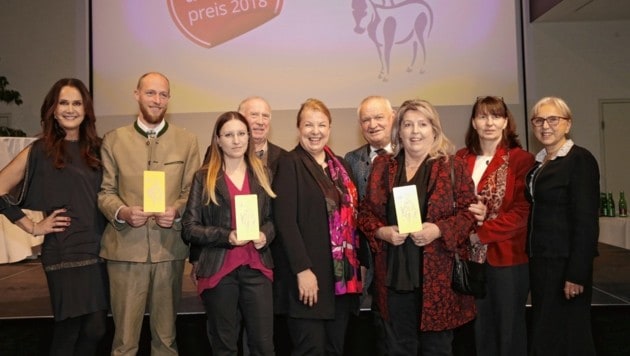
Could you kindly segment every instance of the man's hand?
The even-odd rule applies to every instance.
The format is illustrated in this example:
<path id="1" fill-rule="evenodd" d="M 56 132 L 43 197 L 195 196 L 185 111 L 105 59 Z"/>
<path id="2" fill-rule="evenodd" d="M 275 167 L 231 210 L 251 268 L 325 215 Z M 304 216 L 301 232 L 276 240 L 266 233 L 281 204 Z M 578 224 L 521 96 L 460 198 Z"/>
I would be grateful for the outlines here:
<path id="1" fill-rule="evenodd" d="M 175 219 L 179 216 L 177 209 L 171 206 L 166 208 L 165 213 L 157 213 L 153 214 L 157 225 L 163 228 L 171 228 Z"/>
<path id="2" fill-rule="evenodd" d="M 146 224 L 147 220 L 151 215 L 144 212 L 142 207 L 138 206 L 125 206 L 119 210 L 117 219 L 122 220 L 132 227 L 138 227 L 142 226 Z"/>

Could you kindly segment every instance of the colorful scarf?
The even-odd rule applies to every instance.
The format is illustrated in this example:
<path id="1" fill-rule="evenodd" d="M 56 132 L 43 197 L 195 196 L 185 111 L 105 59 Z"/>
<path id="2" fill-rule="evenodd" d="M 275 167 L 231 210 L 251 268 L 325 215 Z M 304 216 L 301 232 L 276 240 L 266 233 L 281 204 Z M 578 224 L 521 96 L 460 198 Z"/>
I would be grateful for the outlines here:
<path id="1" fill-rule="evenodd" d="M 316 168 L 307 166 L 309 170 L 315 169 L 319 171 L 312 174 L 324 195 L 326 202 L 335 287 L 335 294 L 362 293 L 362 284 L 360 278 L 360 265 L 357 256 L 357 250 L 359 246 L 357 223 L 358 195 L 356 187 L 342 163 L 336 157 L 329 147 L 325 146 L 324 150 L 326 154 L 328 178 L 315 162 Z"/>

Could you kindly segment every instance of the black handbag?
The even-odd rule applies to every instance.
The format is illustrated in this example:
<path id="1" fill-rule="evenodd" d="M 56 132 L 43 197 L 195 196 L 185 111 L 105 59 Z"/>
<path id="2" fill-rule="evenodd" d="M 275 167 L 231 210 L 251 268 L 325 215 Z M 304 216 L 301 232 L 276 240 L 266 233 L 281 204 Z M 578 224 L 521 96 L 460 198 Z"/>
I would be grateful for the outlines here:
<path id="1" fill-rule="evenodd" d="M 477 298 L 484 298 L 486 293 L 486 281 L 485 264 L 459 258 L 459 254 L 455 252 L 453 264 L 451 285 L 454 291 L 462 294 L 475 296 Z M 451 159 L 451 177 L 453 200 L 453 213 L 455 213 L 457 205 L 455 185 L 453 156 Z"/>
<path id="2" fill-rule="evenodd" d="M 486 284 L 485 265 L 483 264 L 468 260 L 461 259 L 458 253 L 455 253 L 452 275 L 452 288 L 457 292 L 463 294 L 475 296 L 477 298 L 484 298 L 486 293 Z"/>

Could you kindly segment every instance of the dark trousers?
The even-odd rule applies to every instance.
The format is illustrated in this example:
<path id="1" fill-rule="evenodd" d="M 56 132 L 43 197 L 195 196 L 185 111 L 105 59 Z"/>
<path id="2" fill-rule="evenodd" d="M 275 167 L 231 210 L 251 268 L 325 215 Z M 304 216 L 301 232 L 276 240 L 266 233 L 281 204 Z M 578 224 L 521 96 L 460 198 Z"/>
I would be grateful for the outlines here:
<path id="1" fill-rule="evenodd" d="M 106 323 L 107 311 L 104 310 L 55 322 L 52 344 L 50 348 L 50 356 L 54 355 L 67 356 L 71 355 L 82 356 L 95 355 L 100 341 L 103 337 L 106 331 Z"/>
<path id="2" fill-rule="evenodd" d="M 562 258 L 529 258 L 532 310 L 532 330 L 531 355 L 595 355 L 594 343 L 591 330 L 591 316 L 590 312 L 592 292 L 592 262 L 591 266 L 591 276 L 589 280 L 584 286 L 584 292 L 574 298 L 567 300 L 564 294 L 566 259 Z"/>
<path id="3" fill-rule="evenodd" d="M 271 281 L 259 271 L 245 266 L 241 266 L 224 277 L 215 288 L 204 290 L 201 296 L 207 313 L 210 341 L 213 355 L 236 355 L 238 351 L 237 343 L 240 331 L 241 318 L 247 332 L 247 339 L 250 355 L 274 355 L 273 338 L 273 313 Z"/>
<path id="4" fill-rule="evenodd" d="M 387 298 L 389 313 L 389 321 L 383 321 L 384 325 L 385 341 L 385 353 L 390 356 L 417 355 L 419 350 L 420 316 L 421 300 L 419 291 L 409 292 L 399 292 L 389 289 Z"/>
<path id="5" fill-rule="evenodd" d="M 452 343 L 454 338 L 454 334 L 453 330 L 445 330 L 443 331 L 433 331 L 421 332 L 420 341 L 421 347 L 421 351 L 420 355 L 425 356 L 453 356 Z"/>
<path id="6" fill-rule="evenodd" d="M 420 289 L 413 292 L 399 292 L 392 290 L 388 290 L 388 297 L 389 321 L 383 321 L 383 326 L 386 341 L 385 354 L 389 356 L 393 356 L 397 355 L 404 356 L 412 355 L 433 356 L 450 356 L 453 354 L 452 347 L 452 343 L 454 336 L 453 330 L 435 331 L 420 332 L 420 326 L 421 306 L 422 302 Z"/>
<path id="7" fill-rule="evenodd" d="M 486 264 L 486 298 L 476 300 L 477 314 L 474 326 L 477 355 L 490 356 L 523 356 L 527 355 L 526 305 L 529 288 L 529 270 L 528 263 L 514 266 L 496 267 Z"/>
<path id="8" fill-rule="evenodd" d="M 353 296 L 337 296 L 335 299 L 335 319 L 307 319 L 288 317 L 287 323 L 293 346 L 292 355 L 343 355 L 346 330 L 353 304 L 352 301 Z"/>

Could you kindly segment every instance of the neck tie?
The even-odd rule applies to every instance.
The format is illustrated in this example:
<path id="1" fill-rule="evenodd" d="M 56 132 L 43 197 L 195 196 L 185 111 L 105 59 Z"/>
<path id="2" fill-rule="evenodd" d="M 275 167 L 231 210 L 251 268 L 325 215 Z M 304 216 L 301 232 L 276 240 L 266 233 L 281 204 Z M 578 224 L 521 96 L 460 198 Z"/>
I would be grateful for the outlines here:
<path id="1" fill-rule="evenodd" d="M 259 150 L 261 151 L 256 151 L 256 156 L 257 154 L 258 158 L 261 158 L 262 159 L 264 155 L 264 150 Z"/>
<path id="2" fill-rule="evenodd" d="M 387 152 L 384 148 L 380 148 L 374 151 L 377 155 L 382 155 L 387 153 Z"/>

